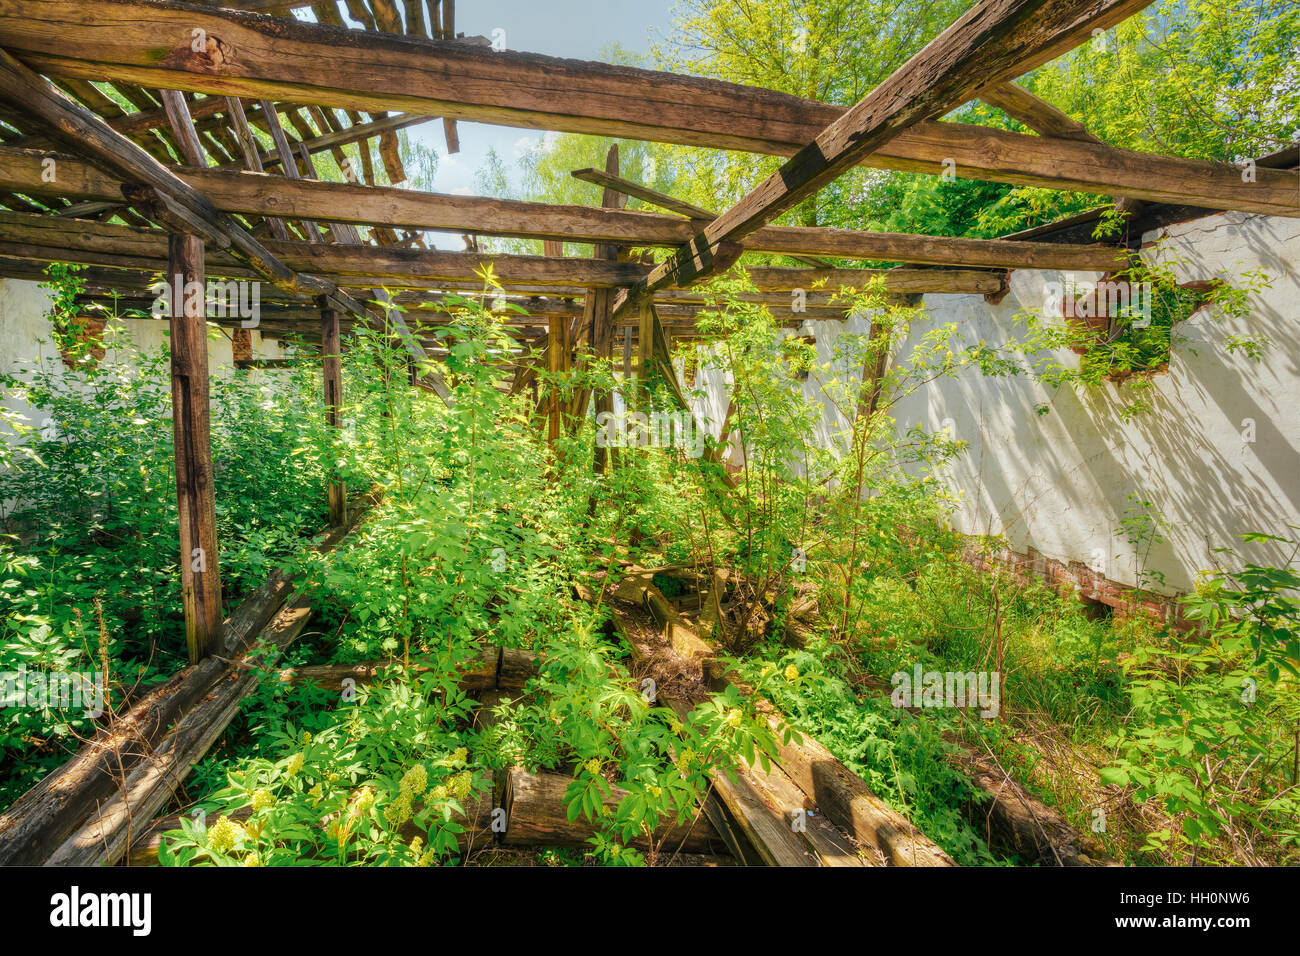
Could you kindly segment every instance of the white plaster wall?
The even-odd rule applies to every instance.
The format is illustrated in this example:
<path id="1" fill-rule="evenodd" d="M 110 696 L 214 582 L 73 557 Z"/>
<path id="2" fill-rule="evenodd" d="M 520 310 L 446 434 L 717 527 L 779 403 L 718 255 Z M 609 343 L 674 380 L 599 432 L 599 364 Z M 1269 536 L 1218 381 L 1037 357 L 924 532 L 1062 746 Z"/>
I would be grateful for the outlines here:
<path id="1" fill-rule="evenodd" d="M 34 282 L 0 278 L 0 371 L 17 374 L 33 361 L 58 354 L 50 342 L 52 327 L 46 315 L 50 297 Z M 47 418 L 22 401 L 6 397 L 0 399 L 0 403 L 6 411 L 16 413 L 28 424 L 41 427 Z M 7 433 L 7 429 L 0 429 L 0 433 Z"/>
<path id="2" fill-rule="evenodd" d="M 1126 424 L 1118 413 L 1117 387 L 1049 390 L 1029 376 L 986 378 L 975 369 L 925 386 L 894 406 L 899 431 L 918 425 L 935 432 L 949 419 L 956 438 L 969 443 L 946 477 L 960 501 L 952 524 L 964 533 L 1003 535 L 1017 552 L 1034 548 L 1061 561 L 1104 561 L 1103 574 L 1119 582 L 1136 585 L 1140 565 L 1163 574 L 1169 591 L 1190 589 L 1198 570 L 1238 563 L 1213 549 L 1231 547 L 1248 560 L 1285 564 L 1291 552 L 1271 545 L 1244 545 L 1239 537 L 1248 530 L 1300 537 L 1300 220 L 1228 212 L 1171 228 L 1164 241 L 1146 252 L 1172 265 L 1181 282 L 1220 276 L 1243 283 L 1246 272 L 1266 272 L 1272 286 L 1252 296 L 1249 316 L 1231 320 L 1206 307 L 1178 326 L 1169 371 L 1154 376 L 1154 408 Z M 1003 345 L 1017 337 L 1016 313 L 1042 307 L 1045 282 L 1064 280 L 1060 273 L 1026 270 L 1012 273 L 1009 294 L 996 306 L 977 296 L 926 295 L 927 321 L 916 322 L 894 358 L 905 362 L 922 333 L 953 322 L 967 341 Z M 1148 501 L 1168 525 L 1165 542 L 1138 556 L 1119 529 L 1131 506 L 1130 493 Z M 819 359 L 828 361 L 838 334 L 867 331 L 867 320 L 855 317 L 848 321 L 815 323 Z M 1233 335 L 1264 336 L 1270 341 L 1260 362 L 1225 350 Z M 703 407 L 726 412 L 725 384 L 715 375 Z M 840 426 L 828 411 L 822 426 L 823 441 Z M 1243 441 L 1246 419 L 1254 420 L 1255 442 Z M 1097 273 L 1079 273 L 1079 280 L 1097 279 Z"/>
<path id="3" fill-rule="evenodd" d="M 0 372 L 20 373 L 40 361 L 61 363 L 58 351 L 52 344 L 52 326 L 47 314 L 51 297 L 36 282 L 12 279 L 0 279 Z M 126 319 L 119 321 L 124 331 L 109 338 L 104 362 L 129 362 L 133 352 L 156 350 L 166 342 L 167 321 L 152 319 Z M 233 346 L 228 334 L 208 338 L 209 372 L 215 376 L 233 371 Z M 278 341 L 266 339 L 254 328 L 251 336 L 253 356 L 259 358 L 281 358 L 287 354 Z M 20 400 L 5 399 L 2 407 L 19 415 L 28 424 L 41 428 L 45 422 L 45 415 Z M 277 373 L 272 370 L 254 373 L 273 381 Z"/>

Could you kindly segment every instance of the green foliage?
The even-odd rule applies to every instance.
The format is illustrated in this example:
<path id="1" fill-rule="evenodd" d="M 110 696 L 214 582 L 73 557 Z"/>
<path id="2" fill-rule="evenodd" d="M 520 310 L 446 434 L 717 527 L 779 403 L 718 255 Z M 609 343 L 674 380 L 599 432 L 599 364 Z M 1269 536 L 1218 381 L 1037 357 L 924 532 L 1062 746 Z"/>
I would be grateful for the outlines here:
<path id="1" fill-rule="evenodd" d="M 962 865 L 993 865 L 999 862 L 963 812 L 964 805 L 978 805 L 978 798 L 964 775 L 947 761 L 954 748 L 942 737 L 950 722 L 913 714 L 891 706 L 888 697 L 859 699 L 838 671 L 842 669 L 822 647 L 811 651 L 774 655 L 765 663 L 753 662 L 746 670 L 758 689 L 788 715 L 796 729 L 814 736 L 866 782 L 874 793 L 905 816 Z"/>
<path id="2" fill-rule="evenodd" d="M 1115 385 L 1116 413 L 1127 422 L 1153 408 L 1154 392 L 1152 373 L 1166 370 L 1178 335 L 1175 326 L 1202 308 L 1217 322 L 1230 322 L 1251 314 L 1250 296 L 1271 284 L 1260 272 L 1245 273 L 1236 284 L 1217 280 L 1206 290 L 1186 288 L 1178 283 L 1175 260 L 1155 264 L 1137 263 L 1085 289 L 1065 288 L 1062 303 L 1072 314 L 1064 319 L 1053 302 L 1046 311 L 1025 310 L 1016 317 L 1026 331 L 1016 346 L 1035 376 L 1051 389 L 1066 386 L 1082 391 Z M 1269 340 L 1260 336 L 1229 336 L 1224 347 L 1229 351 L 1239 351 L 1258 362 Z"/>
<path id="3" fill-rule="evenodd" d="M 1300 102 L 1300 6 L 1290 0 L 1163 0 L 1029 76 L 1026 86 L 1083 123 L 1107 144 L 1140 151 L 1232 162 L 1276 151 L 1296 139 Z"/>
<path id="4" fill-rule="evenodd" d="M 104 332 L 105 361 L 86 360 L 97 340 L 79 340 L 80 360 L 68 365 L 55 353 L 0 378 L 0 398 L 35 409 L 39 425 L 10 410 L 3 413 L 0 447 L 0 517 L 8 534 L 1 540 L 0 670 L 103 672 L 106 676 L 110 707 L 124 695 L 173 672 L 186 658 L 180 595 L 172 443 L 169 360 L 165 347 L 131 354 L 120 350 L 123 332 L 112 319 Z M 265 386 L 243 371 L 213 379 L 212 436 L 224 594 L 228 607 L 265 580 L 275 566 L 325 523 L 320 447 L 319 380 L 304 369 Z M 84 713 L 16 708 L 3 710 L 0 733 L 5 759 L 0 781 L 0 801 L 26 788 L 34 776 L 64 757 L 93 726 Z M 55 310 L 64 309 L 77 288 L 75 272 L 55 273 Z"/>
<path id="5" fill-rule="evenodd" d="M 1188 600 L 1189 616 L 1204 623 L 1209 633 L 1163 645 L 1144 645 L 1125 663 L 1133 712 L 1110 742 L 1115 749 L 1115 761 L 1101 771 L 1104 782 L 1131 789 L 1134 801 L 1156 804 L 1169 824 L 1149 832 L 1144 849 L 1178 862 L 1259 864 L 1271 850 L 1294 862 L 1300 837 L 1300 802 L 1295 775 L 1294 728 L 1300 725 L 1300 700 L 1295 683 L 1300 636 L 1297 618 L 1297 576 L 1292 569 L 1248 565 L 1235 575 L 1217 575 Z M 1286 540 L 1254 534 L 1251 539 Z"/>
<path id="6" fill-rule="evenodd" d="M 265 747 L 278 758 L 250 757 L 229 773 L 227 785 L 208 795 L 159 853 L 163 865 L 429 865 L 455 854 L 466 830 L 463 821 L 467 801 L 491 782 L 471 763 L 450 721 L 469 712 L 462 693 L 458 700 L 453 670 L 438 677 L 426 673 L 358 690 L 357 701 L 341 708 L 336 721 L 306 732 L 288 720 L 263 733 Z M 240 809 L 252 812 L 243 822 L 234 822 Z"/>
<path id="7" fill-rule="evenodd" d="M 348 547 L 299 559 L 302 585 L 318 606 L 329 655 L 335 662 L 382 658 L 392 663 L 379 685 L 351 700 L 308 689 L 285 692 L 272 672 L 263 683 L 236 732 L 234 751 L 209 758 L 196 772 L 210 816 L 264 803 L 242 829 L 227 822 L 205 832 L 188 822 L 172 838 L 166 861 L 181 864 L 216 862 L 406 864 L 450 861 L 466 851 L 460 804 L 404 799 L 401 782 L 418 762 L 433 779 L 439 756 L 462 747 L 470 766 L 490 775 L 518 765 L 574 774 L 566 799 L 571 820 L 583 815 L 598 826 L 591 853 L 602 863 L 635 865 L 675 850 L 652 839 L 661 820 L 684 820 L 697 813 L 712 768 L 738 754 L 754 758 L 771 748 L 770 733 L 734 691 L 699 705 L 686 722 L 646 699 L 602 633 L 603 615 L 568 598 L 577 575 L 603 566 L 586 537 L 597 533 L 580 492 L 592 487 L 589 428 L 581 455 L 572 443 L 553 458 L 529 425 L 528 398 L 503 394 L 491 358 L 508 346 L 500 317 L 475 298 L 451 298 L 440 334 L 450 345 L 449 357 L 437 367 L 451 386 L 451 406 L 429 400 L 408 385 L 405 350 L 389 329 L 357 332 L 346 353 L 348 437 L 334 447 L 339 473 L 367 478 L 381 499 Z M 514 699 L 499 705 L 488 730 L 466 730 L 474 706 L 457 687 L 457 672 L 485 644 L 528 649 L 541 654 L 541 671 Z M 313 736 L 300 769 L 287 777 L 283 768 L 304 728 Z M 661 477 L 657 456 L 644 455 L 641 463 Z M 606 799 L 615 783 L 627 794 L 611 806 Z M 610 490 L 630 494 L 635 483 L 619 479 Z M 650 841 L 648 857 L 629 845 L 642 837 Z M 312 649 L 299 645 L 292 659 L 310 659 Z M 488 271 L 483 301 L 496 294 Z"/>
<path id="8" fill-rule="evenodd" d="M 1298 580 L 1292 568 L 1251 565 L 1209 581 L 1188 603 L 1205 636 L 1172 637 L 1138 615 L 1095 621 L 1075 602 L 1003 571 L 972 568 L 974 545 L 945 529 L 951 500 L 943 472 L 966 448 L 943 431 L 900 430 L 893 410 L 921 386 L 969 371 L 992 377 L 1031 373 L 1052 387 L 1123 388 L 1119 414 L 1130 418 L 1151 405 L 1150 376 L 1168 363 L 1179 323 L 1205 302 L 1217 318 L 1240 318 L 1263 277 L 1197 291 L 1180 288 L 1168 261 L 1117 277 L 1154 286 L 1150 324 L 1122 315 L 1091 324 L 1027 314 L 1025 341 L 994 348 L 950 325 L 910 336 L 928 318 L 875 287 L 832 291 L 871 321 L 871 335 L 841 334 L 828 360 L 752 301 L 744 270 L 708 284 L 700 326 L 718 337 L 708 354 L 687 358 L 686 394 L 696 367 L 726 374 L 732 385 L 726 442 L 707 441 L 702 458 L 659 448 L 623 448 L 596 474 L 593 424 L 576 421 L 553 446 L 539 436 L 535 397 L 510 391 L 498 361 L 516 347 L 490 301 L 501 291 L 487 268 L 481 295 L 449 296 L 435 311 L 444 358 L 413 368 L 397 327 L 357 328 L 345 345 L 343 429 L 326 429 L 310 362 L 267 385 L 242 372 L 213 381 L 213 439 L 223 576 L 232 599 L 287 561 L 315 611 L 314 625 L 282 660 L 264 664 L 255 693 L 190 780 L 209 825 L 188 814 L 159 856 L 174 865 L 423 865 L 475 860 L 466 814 L 502 772 L 520 766 L 568 775 L 566 813 L 597 825 L 586 859 L 613 866 L 665 863 L 676 851 L 653 836 L 664 822 L 692 820 L 715 775 L 744 760 L 766 764 L 775 744 L 755 705 L 767 697 L 963 864 L 1007 863 L 983 843 L 978 797 L 957 765 L 957 743 L 983 746 L 1080 824 L 1102 788 L 1076 766 L 1097 767 L 1109 795 L 1141 802 L 1144 844 L 1161 862 L 1295 861 Z M 114 700 L 175 670 L 182 657 L 166 351 L 98 363 L 76 311 L 77 269 L 51 270 L 56 341 L 68 354 L 2 380 L 3 394 L 42 409 L 45 429 L 3 413 L 14 441 L 0 444 L 2 668 L 105 670 Z M 1294 138 L 1298 99 L 1296 5 L 1232 0 L 1169 1 L 1022 80 L 1112 145 L 1221 160 L 1257 155 Z M 857 101 L 964 11 L 964 2 L 688 0 L 656 64 L 844 105 Z M 757 695 L 728 690 L 700 700 L 686 719 L 645 693 L 602 604 L 577 601 L 574 590 L 617 581 L 624 561 L 677 562 L 731 581 L 717 636 Z M 782 217 L 790 223 L 991 237 L 1107 203 L 1107 197 L 858 168 Z M 781 164 L 781 158 L 619 141 L 621 175 L 705 208 L 727 208 Z M 610 138 L 545 136 L 512 170 L 493 153 L 479 183 L 487 195 L 596 205 L 601 191 L 569 173 L 605 164 Z M 7 710 L 0 731 L 6 762 L 0 797 L 14 796 L 93 725 L 79 714 Z M 894 707 L 883 689 L 891 673 L 916 667 L 1002 675 L 998 717 Z M 615 390 L 637 411 L 677 411 L 665 369 L 626 383 L 609 359 L 584 356 L 569 372 L 537 374 L 538 394 Z M 486 644 L 536 652 L 541 666 L 523 688 L 490 706 L 467 697 L 458 678 Z M 379 501 L 347 545 L 321 555 L 301 546 L 324 521 L 325 485 L 335 478 Z M 281 681 L 278 666 L 382 661 L 375 683 L 344 694 Z M 1135 498 L 1118 531 L 1144 556 L 1165 527 L 1148 500 Z M 350 179 L 371 157 L 364 144 L 321 156 L 324 179 Z M 947 120 L 1021 131 L 995 108 L 973 101 Z M 438 159 L 429 146 L 405 144 L 414 184 L 428 188 Z M 800 651 L 780 647 L 798 605 L 818 610 Z M 422 373 L 439 372 L 452 393 L 446 406 L 411 386 Z M 1266 342 L 1232 335 L 1225 347 L 1258 359 Z M 688 597 L 677 577 L 655 576 L 667 597 Z M 1097 237 L 1115 237 L 1125 223 L 1104 212 Z M 540 251 L 532 241 L 501 240 L 498 251 Z M 1076 760 L 1065 772 L 1050 765 L 1052 747 Z M 579 855 L 549 853 L 544 862 L 578 863 Z"/>

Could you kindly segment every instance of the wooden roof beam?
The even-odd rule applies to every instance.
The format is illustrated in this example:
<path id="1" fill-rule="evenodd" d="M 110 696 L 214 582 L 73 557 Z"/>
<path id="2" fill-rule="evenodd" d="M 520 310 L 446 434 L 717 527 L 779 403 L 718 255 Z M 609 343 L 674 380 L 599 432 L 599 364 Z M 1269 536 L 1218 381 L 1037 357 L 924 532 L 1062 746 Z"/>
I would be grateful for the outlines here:
<path id="1" fill-rule="evenodd" d="M 574 178 L 641 200 L 647 203 L 691 219 L 708 221 L 716 218 L 716 213 L 679 200 L 671 196 L 644 186 L 631 180 L 593 168 L 583 168 L 570 172 Z"/>
<path id="2" fill-rule="evenodd" d="M 96 162 L 131 185 L 127 191 L 142 190 L 140 197 L 159 208 L 153 214 L 179 232 L 192 232 L 213 244 L 214 259 L 226 253 L 251 267 L 255 275 L 268 280 L 279 287 L 298 294 L 315 295 L 337 308 L 369 322 L 376 322 L 361 303 L 334 282 L 290 268 L 224 212 L 215 208 L 208 200 L 136 144 L 107 126 L 97 115 L 69 98 L 0 48 L 0 95 L 40 119 L 57 140 L 94 156 Z M 448 390 L 436 373 L 429 375 L 427 386 L 446 401 Z M 268 118 L 277 119 L 273 108 L 267 108 Z M 86 228 L 84 221 L 73 221 L 80 228 Z"/>
<path id="3" fill-rule="evenodd" d="M 394 36 L 178 3 L 152 4 L 137 0 L 46 0 L 37 19 L 22 0 L 0 0 L 0 37 L 27 62 L 48 74 L 93 79 L 118 79 L 150 86 L 374 111 L 395 110 L 516 126 L 789 155 L 804 147 L 845 111 L 841 108 L 768 90 L 667 73 L 487 49 L 458 42 Z M 1175 176 L 1156 174 L 1152 157 L 1093 144 L 923 119 L 860 160 L 875 167 L 938 174 L 947 158 L 961 177 L 1300 217 L 1295 173 L 1261 169 L 1254 183 L 1245 183 L 1232 165 L 1169 160 L 1180 170 Z M 1085 31 L 1062 31 L 1063 43 L 1043 44 L 1034 57 L 1021 57 L 1017 67 L 1032 68 L 1089 36 Z M 1138 4 L 1097 3 L 1093 26 L 1111 26 Z M 208 31 L 208 51 L 196 54 L 190 47 L 194 27 Z"/>
<path id="4" fill-rule="evenodd" d="M 1081 124 L 1054 106 L 1039 98 L 1014 82 L 1006 82 L 983 88 L 977 95 L 979 99 L 1002 110 L 1006 114 L 1040 135 L 1061 139 L 1098 144 L 1103 143 Z"/>
<path id="5" fill-rule="evenodd" d="M 674 247 L 691 239 L 701 224 L 675 216 L 611 209 L 436 194 L 389 187 L 377 187 L 221 171 L 181 169 L 176 174 L 225 211 L 247 215 L 458 231 L 472 229 L 479 234 L 638 246 Z M 1054 244 L 886 233 L 818 227 L 765 226 L 740 242 L 744 251 L 980 268 L 1034 268 L 1107 271 L 1127 264 L 1123 251 L 1101 244 Z M 44 153 L 0 147 L 0 190 L 41 195 L 58 195 L 72 199 L 105 199 L 120 194 L 120 183 L 89 164 L 75 159 L 60 160 L 60 174 L 51 184 L 43 174 Z M 815 259 L 815 267 L 828 267 Z"/>
<path id="6" fill-rule="evenodd" d="M 681 286 L 715 273 L 731 256 L 734 245 L 813 194 L 916 122 L 934 118 L 964 102 L 982 84 L 1010 80 L 1075 45 L 1095 27 L 1110 25 L 1146 6 L 1149 0 L 981 0 L 851 109 L 838 118 L 777 171 L 709 225 L 629 292 L 626 303 L 664 286 Z"/>
<path id="7" fill-rule="evenodd" d="M 600 170 L 588 168 L 573 171 L 571 175 L 585 181 L 601 185 L 610 190 L 614 190 L 687 217 L 693 221 L 707 222 L 717 217 L 716 213 L 676 199 L 670 196 L 621 177 L 612 175 Z M 814 267 L 831 267 L 831 263 L 822 258 L 796 252 L 785 253 Z"/>
<path id="8" fill-rule="evenodd" d="M 481 290 L 480 268 L 489 263 L 504 287 L 580 296 L 584 288 L 628 287 L 650 273 L 650 267 L 639 263 L 577 258 L 555 259 L 539 256 L 492 255 L 403 248 L 268 241 L 264 249 L 286 268 L 310 271 L 322 282 L 345 287 L 450 288 L 453 282 L 471 290 Z M 162 270 L 166 263 L 166 234 L 159 230 L 48 216 L 0 211 L 0 256 L 39 261 L 63 261 L 144 271 Z M 749 267 L 746 272 L 757 289 L 768 292 L 863 287 L 880 276 L 887 291 L 974 294 L 996 293 L 1004 287 L 1003 275 L 992 271 L 947 269 L 816 269 L 797 267 Z M 228 250 L 214 249 L 205 263 L 210 274 L 239 277 L 259 274 Z"/>
<path id="9" fill-rule="evenodd" d="M 90 153 L 100 165 L 132 184 L 148 190 L 166 210 L 166 217 L 204 237 L 218 249 L 227 250 L 249 264 L 256 273 L 282 287 L 301 293 L 336 297 L 343 308 L 354 311 L 358 304 L 328 281 L 297 273 L 281 262 L 247 232 L 135 143 L 118 134 L 87 108 L 77 104 L 6 52 L 0 49 L 0 96 L 19 106 L 46 125 L 53 136 L 75 149 Z"/>

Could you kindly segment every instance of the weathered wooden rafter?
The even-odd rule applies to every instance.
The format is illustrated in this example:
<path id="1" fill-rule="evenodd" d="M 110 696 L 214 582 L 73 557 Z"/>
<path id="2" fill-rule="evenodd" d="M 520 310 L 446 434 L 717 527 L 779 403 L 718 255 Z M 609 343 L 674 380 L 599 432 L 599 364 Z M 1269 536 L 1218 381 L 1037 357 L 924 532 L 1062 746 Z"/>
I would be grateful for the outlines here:
<path id="1" fill-rule="evenodd" d="M 46 0 L 40 18 L 30 17 L 22 0 L 0 0 L 0 38 L 32 65 L 52 75 L 133 82 L 147 86 L 376 111 L 391 110 L 520 126 L 790 155 L 805 147 L 844 112 L 842 108 L 762 89 L 665 73 L 487 49 L 459 43 L 345 30 L 339 27 L 182 4 L 154 4 L 136 0 Z M 859 160 L 883 168 L 939 174 L 948 158 L 957 176 L 1282 215 L 1299 215 L 1294 177 L 1273 170 L 1246 184 L 1233 166 L 1144 155 L 1097 144 L 1019 134 L 923 119 Z M 1017 55 L 1007 79 L 1060 54 L 1089 35 L 1062 22 L 1056 42 L 1039 44 L 1033 56 Z M 1127 2 L 1094 3 L 1087 15 L 1090 28 L 1115 24 L 1140 4 Z M 208 50 L 196 54 L 190 47 L 194 28 L 206 29 Z M 1011 48 L 993 37 L 992 46 Z"/>
<path id="2" fill-rule="evenodd" d="M 1099 143 L 1103 142 L 1091 133 L 1082 124 L 1012 81 L 989 86 L 979 91 L 978 98 L 1000 109 L 1005 113 L 1041 135 L 1082 142 Z"/>
<path id="3" fill-rule="evenodd" d="M 472 230 L 480 234 L 636 246 L 673 247 L 689 240 L 697 227 L 677 216 L 612 209 L 427 193 L 412 190 L 303 179 L 210 170 L 176 170 L 177 175 L 224 211 L 248 215 L 456 231 Z M 1036 268 L 1107 271 L 1124 265 L 1124 251 L 1098 244 L 1052 244 L 900 234 L 817 227 L 766 226 L 740 243 L 746 251 L 981 268 Z M 49 153 L 0 147 L 0 190 L 77 199 L 107 199 L 120 194 L 122 184 L 90 164 L 72 158 L 60 159 L 60 175 L 51 183 L 42 175 Z"/>
<path id="4" fill-rule="evenodd" d="M 1112 24 L 1147 5 L 1150 0 L 982 0 L 848 111 L 841 115 L 774 173 L 706 227 L 630 292 L 628 302 L 664 286 L 681 286 L 722 270 L 733 257 L 736 244 L 819 190 L 916 123 L 932 119 L 959 105 L 981 87 L 1010 80 L 1076 45 L 1090 30 Z"/>
<path id="5" fill-rule="evenodd" d="M 600 185 L 607 189 L 619 190 L 622 194 L 638 198 L 643 201 L 702 223 L 706 223 L 716 218 L 717 213 L 681 201 L 661 192 L 643 186 L 635 182 L 594 169 L 588 168 L 573 171 L 572 175 L 576 178 Z M 814 267 L 828 267 L 834 264 L 823 259 L 796 251 L 785 253 Z"/>
<path id="6" fill-rule="evenodd" d="M 219 210 L 136 144 L 110 128 L 96 115 L 60 92 L 0 48 L 0 95 L 45 123 L 50 134 L 72 148 L 92 154 L 98 162 L 144 192 L 160 209 L 157 214 L 184 231 L 190 231 L 245 262 L 259 275 L 294 292 L 330 296 L 349 311 L 359 310 L 357 304 L 328 281 L 298 273 L 280 261 L 226 214 Z"/>
<path id="7" fill-rule="evenodd" d="M 402 248 L 267 241 L 264 249 L 286 268 L 307 271 L 333 285 L 361 287 L 426 288 L 443 282 L 458 282 L 482 290 L 481 269 L 489 264 L 506 289 L 565 291 L 581 296 L 583 288 L 613 288 L 631 285 L 648 275 L 652 267 L 640 263 L 578 258 L 553 259 L 542 256 L 495 255 Z M 29 214 L 0 212 L 0 257 L 35 260 L 62 261 L 146 271 L 161 271 L 166 261 L 166 234 L 155 230 Z M 747 271 L 756 288 L 765 292 L 865 287 L 872 279 L 883 278 L 885 291 L 985 294 L 1002 290 L 1003 276 L 990 271 L 947 269 L 817 269 L 797 267 L 751 267 Z M 206 263 L 210 274 L 234 277 L 254 277 L 258 273 L 228 251 L 212 250 Z"/>

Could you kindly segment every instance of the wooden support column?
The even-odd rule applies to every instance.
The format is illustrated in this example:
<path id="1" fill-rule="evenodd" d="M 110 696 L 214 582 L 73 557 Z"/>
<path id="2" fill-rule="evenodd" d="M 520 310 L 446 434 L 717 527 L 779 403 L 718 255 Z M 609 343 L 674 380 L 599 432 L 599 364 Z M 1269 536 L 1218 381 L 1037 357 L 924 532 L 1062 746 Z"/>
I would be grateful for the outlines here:
<path id="1" fill-rule="evenodd" d="M 587 325 L 593 360 L 599 361 L 613 359 L 616 328 L 613 321 L 613 295 L 611 290 L 588 288 L 584 304 L 591 318 Z M 595 473 L 607 473 L 617 466 L 618 449 L 596 446 L 594 458 Z M 602 190 L 601 207 L 607 210 L 621 210 L 626 206 L 627 196 L 607 186 Z M 600 389 L 594 394 L 594 410 L 598 419 L 602 413 L 613 414 L 613 394 L 611 390 Z M 607 153 L 605 165 L 606 176 L 617 177 L 620 171 L 619 144 L 613 143 Z M 595 245 L 593 258 L 614 261 L 620 257 L 620 247 L 605 243 Z M 586 411 L 585 399 L 578 407 L 578 417 L 584 416 Z"/>
<path id="2" fill-rule="evenodd" d="M 170 235 L 168 279 L 171 285 L 171 353 L 174 447 L 180 539 L 180 564 L 188 655 L 194 663 L 219 650 L 222 627 L 222 591 L 219 570 L 210 428 L 208 363 L 204 292 L 188 295 L 187 290 L 205 289 L 204 242 L 194 235 Z"/>
<path id="3" fill-rule="evenodd" d="M 883 379 L 888 367 L 889 357 L 888 343 L 890 332 L 879 320 L 879 315 L 872 318 L 868 341 L 868 354 L 864 359 L 861 384 L 856 409 L 854 448 L 856 454 L 858 444 L 867 438 L 871 417 L 878 410 Z"/>
<path id="4" fill-rule="evenodd" d="M 654 328 L 654 316 L 651 297 L 642 297 L 639 303 L 638 351 L 637 372 L 638 386 L 640 390 L 639 403 L 644 403 L 646 412 L 649 412 L 649 374 L 653 362 Z"/>
<path id="5" fill-rule="evenodd" d="M 559 315 L 550 317 L 547 352 L 548 369 L 553 379 L 562 372 L 564 355 L 565 319 Z M 548 400 L 548 440 L 552 446 L 562 433 L 560 391 L 556 385 L 552 384 Z"/>
<path id="6" fill-rule="evenodd" d="M 552 314 L 548 320 L 547 343 L 545 355 L 551 382 L 549 392 L 543 398 L 546 416 L 548 441 L 552 446 L 564 432 L 564 404 L 557 382 L 559 376 L 570 369 L 570 353 L 569 328 L 567 318 L 561 314 Z M 563 242 L 555 240 L 544 240 L 544 254 L 551 258 L 562 258 L 564 254 Z"/>
<path id="7" fill-rule="evenodd" d="M 322 298 L 321 321 L 321 347 L 323 374 L 323 391 L 327 426 L 336 433 L 340 426 L 340 408 L 342 400 L 341 348 L 340 319 L 338 311 L 328 307 Z M 330 525 L 336 527 L 345 524 L 347 519 L 345 483 L 337 479 L 332 463 L 330 469 L 331 478 L 328 488 L 329 514 Z"/>

